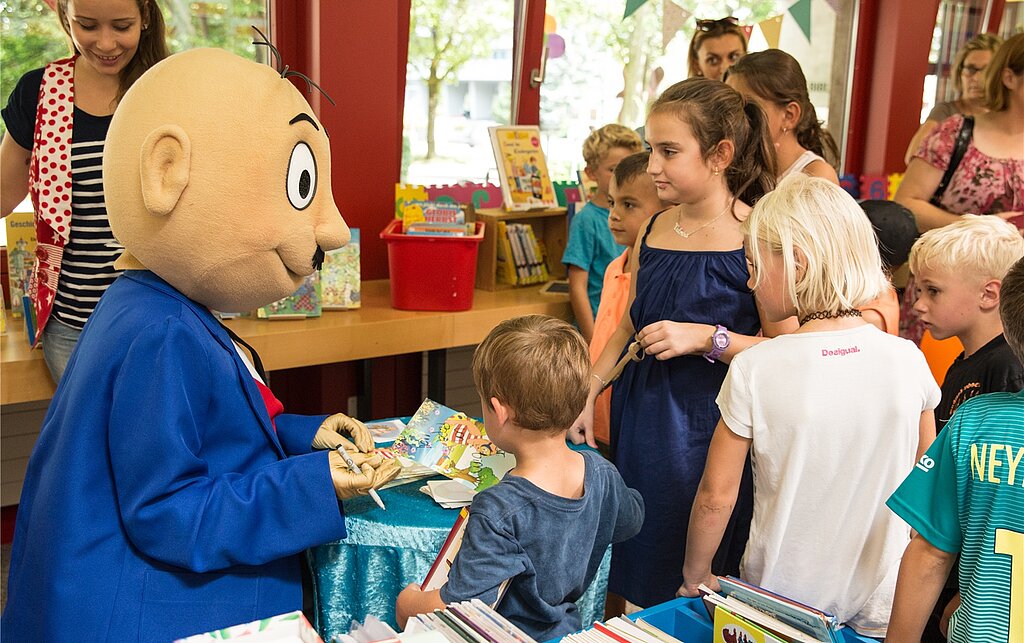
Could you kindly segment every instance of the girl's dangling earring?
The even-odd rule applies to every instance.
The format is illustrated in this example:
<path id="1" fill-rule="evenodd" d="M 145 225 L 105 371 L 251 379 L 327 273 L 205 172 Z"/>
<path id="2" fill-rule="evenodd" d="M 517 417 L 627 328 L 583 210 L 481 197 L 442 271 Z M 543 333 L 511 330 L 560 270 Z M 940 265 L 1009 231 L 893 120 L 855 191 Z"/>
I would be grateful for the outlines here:
<path id="1" fill-rule="evenodd" d="M 720 173 L 719 167 L 717 166 L 715 166 L 713 171 L 713 175 L 717 177 Z"/>

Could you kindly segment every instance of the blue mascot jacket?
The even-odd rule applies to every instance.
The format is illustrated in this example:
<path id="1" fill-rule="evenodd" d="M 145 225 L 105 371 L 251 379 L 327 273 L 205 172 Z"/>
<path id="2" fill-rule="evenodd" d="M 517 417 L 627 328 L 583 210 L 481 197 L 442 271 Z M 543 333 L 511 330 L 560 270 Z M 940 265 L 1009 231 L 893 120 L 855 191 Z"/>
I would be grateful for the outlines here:
<path id="1" fill-rule="evenodd" d="M 16 523 L 6 605 L 0 628 L 6 641 L 172 641 L 176 638 L 301 609 L 300 553 L 306 548 L 345 537 L 344 518 L 331 481 L 327 452 L 311 452 L 311 439 L 325 416 L 278 415 L 274 429 L 257 387 L 226 332 L 211 313 L 148 271 L 127 271 L 106 291 L 85 327 L 50 406 L 28 466 Z"/>

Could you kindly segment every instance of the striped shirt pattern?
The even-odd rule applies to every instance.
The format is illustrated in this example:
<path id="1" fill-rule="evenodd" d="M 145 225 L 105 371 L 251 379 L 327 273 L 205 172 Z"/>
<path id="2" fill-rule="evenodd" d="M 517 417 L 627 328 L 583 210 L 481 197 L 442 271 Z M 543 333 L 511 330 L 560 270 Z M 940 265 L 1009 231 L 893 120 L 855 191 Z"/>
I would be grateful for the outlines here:
<path id="1" fill-rule="evenodd" d="M 104 197 L 102 174 L 102 162 L 105 136 L 97 140 L 88 135 L 98 133 L 94 127 L 79 128 L 79 120 L 102 120 L 109 124 L 109 118 L 99 119 L 75 110 L 76 124 L 71 151 L 72 183 L 72 218 L 70 239 L 64 250 L 57 290 L 52 313 L 53 317 L 73 328 L 81 329 L 103 293 L 119 274 L 112 265 L 123 249 L 115 240 L 108 221 Z"/>
<path id="2" fill-rule="evenodd" d="M 888 501 L 888 505 L 934 546 L 946 552 L 960 552 L 959 574 L 962 603 L 950 619 L 949 642 L 996 641 L 1024 642 L 1024 395 L 1023 391 L 1015 393 L 993 393 L 979 396 L 962 404 L 905 481 Z"/>

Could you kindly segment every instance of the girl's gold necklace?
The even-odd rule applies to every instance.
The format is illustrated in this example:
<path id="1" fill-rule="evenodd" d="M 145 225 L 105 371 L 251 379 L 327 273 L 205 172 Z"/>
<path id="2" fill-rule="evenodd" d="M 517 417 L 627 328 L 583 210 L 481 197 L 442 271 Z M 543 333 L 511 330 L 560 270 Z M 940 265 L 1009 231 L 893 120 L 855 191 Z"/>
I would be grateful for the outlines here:
<path id="1" fill-rule="evenodd" d="M 692 231 L 688 232 L 682 229 L 680 225 L 679 218 L 683 212 L 681 208 L 673 229 L 676 234 L 685 239 L 687 239 L 698 232 L 714 223 L 719 219 L 730 209 L 731 203 L 729 203 L 720 213 L 713 218 Z"/>

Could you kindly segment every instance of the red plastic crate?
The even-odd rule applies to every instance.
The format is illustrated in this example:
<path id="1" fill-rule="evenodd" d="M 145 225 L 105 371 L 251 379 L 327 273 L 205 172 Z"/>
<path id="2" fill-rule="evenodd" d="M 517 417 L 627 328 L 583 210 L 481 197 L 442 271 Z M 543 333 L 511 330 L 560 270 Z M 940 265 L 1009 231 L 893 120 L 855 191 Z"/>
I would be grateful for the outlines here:
<path id="1" fill-rule="evenodd" d="M 466 310 L 472 308 L 478 250 L 484 234 L 484 223 L 476 222 L 474 235 L 465 237 L 410 235 L 401 233 L 402 221 L 395 219 L 379 235 L 387 244 L 392 306 L 397 309 L 408 310 L 453 311 Z"/>

